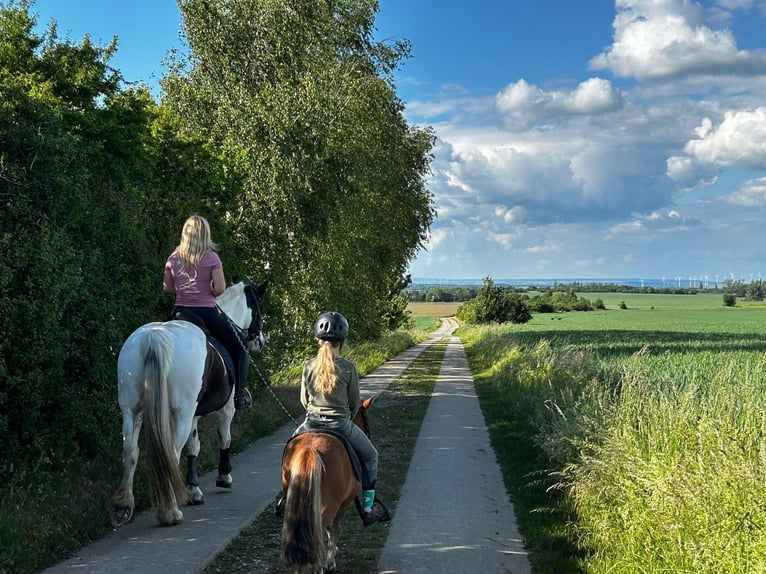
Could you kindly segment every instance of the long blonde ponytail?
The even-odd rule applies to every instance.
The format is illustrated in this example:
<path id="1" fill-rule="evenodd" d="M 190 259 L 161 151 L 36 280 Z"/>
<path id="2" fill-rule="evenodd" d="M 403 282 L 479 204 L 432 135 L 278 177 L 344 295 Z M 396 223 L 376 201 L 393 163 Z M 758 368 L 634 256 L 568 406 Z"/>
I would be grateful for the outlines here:
<path id="1" fill-rule="evenodd" d="M 336 341 L 318 340 L 319 348 L 313 366 L 312 371 L 316 387 L 322 393 L 329 393 L 334 387 L 336 383 L 336 373 L 334 360 L 337 355 L 336 349 L 340 348 L 341 343 Z"/>

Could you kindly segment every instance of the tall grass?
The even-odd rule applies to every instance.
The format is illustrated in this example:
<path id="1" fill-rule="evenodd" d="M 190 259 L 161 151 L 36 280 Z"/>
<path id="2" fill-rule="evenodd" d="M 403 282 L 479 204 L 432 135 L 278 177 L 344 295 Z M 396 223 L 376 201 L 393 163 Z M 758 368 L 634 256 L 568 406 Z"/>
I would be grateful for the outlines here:
<path id="1" fill-rule="evenodd" d="M 579 520 L 578 533 L 591 552 L 586 562 L 588 572 L 599 573 L 616 572 L 731 573 L 766 572 L 766 498 L 764 434 L 764 364 L 761 356 L 715 357 L 709 354 L 699 363 L 707 365 L 704 370 L 694 369 L 695 357 L 637 357 L 625 367 L 619 399 L 611 407 L 597 443 L 570 471 L 569 480 Z"/>
<path id="2" fill-rule="evenodd" d="M 625 324 L 623 332 L 593 330 L 591 315 L 587 331 L 574 329 L 533 333 L 521 327 L 486 327 L 461 330 L 491 435 L 517 507 L 521 529 L 530 546 L 535 573 L 736 573 L 766 572 L 766 447 L 762 444 L 766 427 L 764 378 L 766 374 L 762 331 L 747 335 L 734 325 L 737 336 L 724 336 L 673 327 L 665 332 L 660 324 L 643 332 Z M 517 457 L 526 456 L 527 464 L 520 463 Z"/>

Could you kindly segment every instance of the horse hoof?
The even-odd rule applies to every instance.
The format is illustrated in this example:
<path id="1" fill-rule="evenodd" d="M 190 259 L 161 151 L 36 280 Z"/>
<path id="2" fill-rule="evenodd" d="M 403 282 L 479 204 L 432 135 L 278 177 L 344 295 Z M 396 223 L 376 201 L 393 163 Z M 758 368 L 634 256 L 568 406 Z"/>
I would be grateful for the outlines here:
<path id="1" fill-rule="evenodd" d="M 183 514 L 180 510 L 176 509 L 160 513 L 159 510 L 157 516 L 159 524 L 162 526 L 168 527 L 178 525 L 183 522 Z"/>
<path id="2" fill-rule="evenodd" d="M 198 486 L 194 486 L 188 488 L 188 494 L 187 503 L 190 505 L 199 505 L 204 504 L 204 495 Z"/>
<path id="3" fill-rule="evenodd" d="M 133 509 L 128 507 L 112 507 L 110 514 L 110 520 L 113 528 L 117 529 L 120 528 L 126 524 L 132 519 Z"/>
<path id="4" fill-rule="evenodd" d="M 219 475 L 216 480 L 216 487 L 228 489 L 232 489 L 232 480 L 230 476 L 225 476 Z"/>

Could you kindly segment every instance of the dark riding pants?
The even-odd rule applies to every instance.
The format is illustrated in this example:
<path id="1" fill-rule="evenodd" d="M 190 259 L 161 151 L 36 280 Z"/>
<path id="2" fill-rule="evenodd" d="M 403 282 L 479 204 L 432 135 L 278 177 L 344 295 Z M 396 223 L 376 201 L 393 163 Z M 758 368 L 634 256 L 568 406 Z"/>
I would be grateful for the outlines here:
<path id="1" fill-rule="evenodd" d="M 236 368 L 236 378 L 238 386 L 244 389 L 247 381 L 249 364 L 249 356 L 240 339 L 233 329 L 229 322 L 228 318 L 216 307 L 193 307 L 177 306 L 181 309 L 192 312 L 201 318 L 211 335 L 225 346 L 229 353 Z"/>

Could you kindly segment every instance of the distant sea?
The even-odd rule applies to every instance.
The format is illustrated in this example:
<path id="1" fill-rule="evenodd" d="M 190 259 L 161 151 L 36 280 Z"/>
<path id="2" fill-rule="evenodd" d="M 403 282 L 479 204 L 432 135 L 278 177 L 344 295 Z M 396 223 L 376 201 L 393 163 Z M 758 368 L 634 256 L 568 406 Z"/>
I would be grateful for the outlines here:
<path id="1" fill-rule="evenodd" d="M 677 278 L 599 278 L 565 277 L 563 278 L 541 278 L 493 279 L 494 285 L 508 285 L 518 287 L 549 287 L 557 285 L 576 283 L 585 284 L 598 284 L 623 285 L 633 287 L 672 288 L 685 287 L 699 287 L 701 282 L 706 288 L 716 288 L 716 278 L 701 279 L 696 277 Z M 454 279 L 413 277 L 411 288 L 420 289 L 431 286 L 480 286 L 484 283 L 482 279 Z M 719 281 L 723 285 L 723 278 Z"/>

